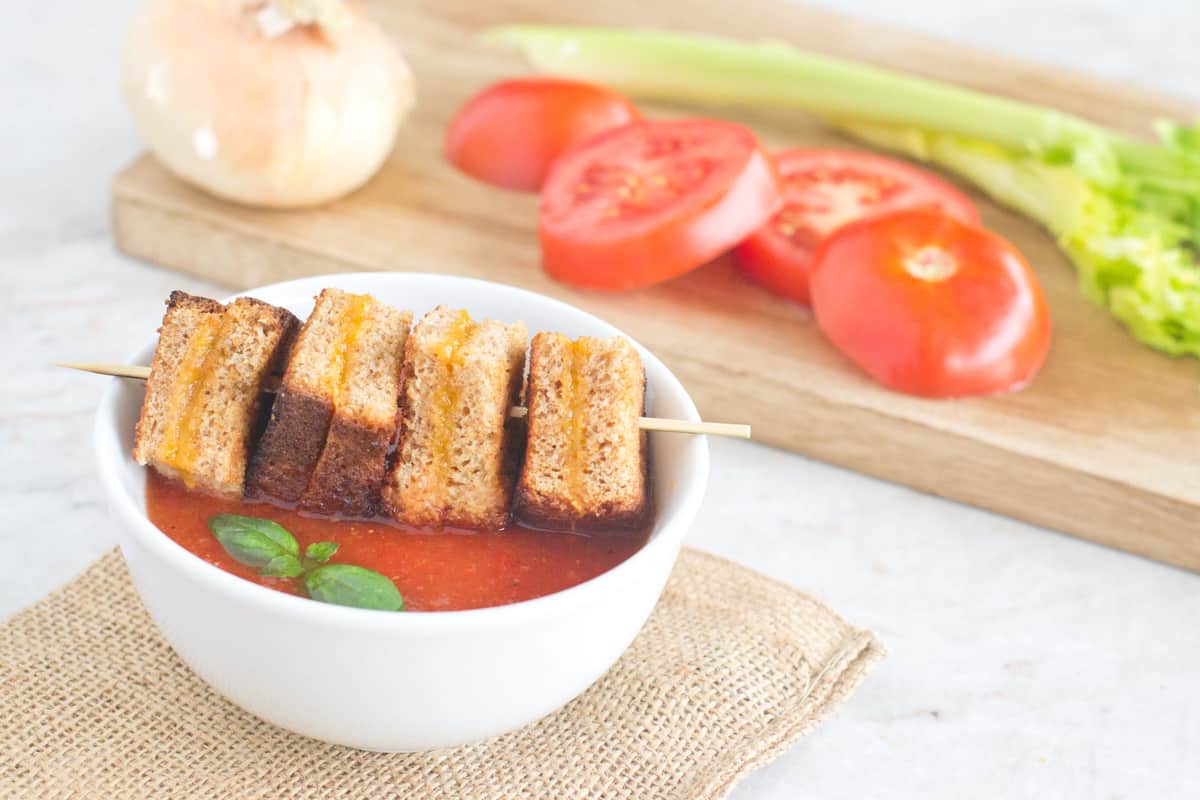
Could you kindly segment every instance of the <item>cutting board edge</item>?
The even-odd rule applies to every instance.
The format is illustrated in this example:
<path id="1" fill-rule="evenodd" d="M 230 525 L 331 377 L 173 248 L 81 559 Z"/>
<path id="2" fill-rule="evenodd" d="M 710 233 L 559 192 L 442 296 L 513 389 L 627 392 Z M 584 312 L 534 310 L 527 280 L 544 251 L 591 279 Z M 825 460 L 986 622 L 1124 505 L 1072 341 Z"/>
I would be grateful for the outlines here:
<path id="1" fill-rule="evenodd" d="M 1200 509 L 1196 504 L 1098 475 L 1088 474 L 1055 462 L 912 421 L 888 417 L 884 424 L 878 411 L 863 407 L 836 406 L 824 413 L 811 395 L 796 413 L 807 417 L 806 430 L 821 433 L 803 441 L 806 431 L 794 431 L 791 437 L 765 437 L 756 441 L 925 493 L 1017 519 L 1054 531 L 1200 573 L 1200 535 L 1193 524 Z M 886 424 L 888 440 L 870 435 L 860 436 L 856 444 L 862 450 L 847 458 L 846 436 Z M 917 446 L 924 449 L 920 462 L 903 456 Z M 1088 507 L 1091 524 L 1077 513 L 1080 507 Z M 1003 454 L 1003 470 L 995 467 L 997 451 Z"/>
<path id="2" fill-rule="evenodd" d="M 858 406 L 837 406 L 817 394 L 797 397 L 797 413 L 811 417 L 810 430 L 823 430 L 826 434 L 806 440 L 799 431 L 790 436 L 758 435 L 756 441 L 934 495 L 995 512 L 1104 545 L 1194 571 L 1200 571 L 1200 536 L 1193 535 L 1186 519 L 1200 514 L 1200 506 L 1101 476 L 1088 474 L 1055 462 Z M 113 181 L 113 225 L 116 248 L 130 256 L 240 289 L 272 282 L 255 271 L 265 246 L 286 257 L 295 277 L 328 273 L 340 267 L 355 271 L 380 271 L 373 265 L 221 226 L 148 202 L 122 187 L 121 177 L 140 162 L 136 161 Z M 904 459 L 881 457 L 879 437 L 861 433 L 884 425 L 891 429 L 901 423 L 910 433 L 887 443 L 902 449 L 919 441 L 925 453 L 921 474 L 915 473 Z M 1051 502 L 1030 504 L 1028 498 L 1048 489 L 1085 495 L 1103 513 L 1089 515 L 1105 522 L 1085 528 L 1070 512 L 1071 504 Z M 961 468 L 964 462 L 986 463 L 999 450 L 1005 457 L 1004 473 L 985 483 Z M 846 457 L 846 439 L 823 446 L 835 428 L 860 438 L 857 457 Z M 1133 527 L 1126 517 L 1131 504 L 1150 512 L 1153 521 Z M 691 390 L 703 408 L 708 390 Z M 211 260 L 214 242 L 226 258 Z M 170 238 L 146 234 L 170 228 Z M 203 266 L 191 260 L 199 253 L 206 254 Z M 203 238 L 203 248 L 188 245 Z"/>

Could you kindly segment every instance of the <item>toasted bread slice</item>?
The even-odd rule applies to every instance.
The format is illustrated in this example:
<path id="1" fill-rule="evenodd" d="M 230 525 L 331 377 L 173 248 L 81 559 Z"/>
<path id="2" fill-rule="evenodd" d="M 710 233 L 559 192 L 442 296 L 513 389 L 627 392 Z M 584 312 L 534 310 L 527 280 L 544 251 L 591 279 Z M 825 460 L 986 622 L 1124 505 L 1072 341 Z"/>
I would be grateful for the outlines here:
<path id="1" fill-rule="evenodd" d="M 151 466 L 163 474 L 183 481 L 186 486 L 225 497 L 240 497 L 243 493 L 248 455 L 263 406 L 262 394 L 266 380 L 282 365 L 299 321 L 288 311 L 257 300 L 241 297 L 227 306 L 179 291 L 171 293 L 147 383 L 146 394 L 135 436 L 134 457 L 141 464 Z"/>
<path id="2" fill-rule="evenodd" d="M 574 341 L 560 334 L 542 332 L 531 343 L 527 417 L 528 433 L 524 461 L 515 496 L 514 517 L 518 522 L 537 528 L 579 531 L 619 530 L 640 527 L 649 517 L 647 441 L 637 422 L 644 408 L 645 375 L 638 353 L 625 337 L 605 339 L 582 337 Z"/>
<path id="3" fill-rule="evenodd" d="M 466 312 L 439 306 L 422 318 L 407 341 L 403 376 L 401 432 L 396 460 L 383 491 L 384 501 L 396 520 L 413 526 L 499 528 L 508 522 L 515 471 L 520 425 L 510 421 L 509 410 L 519 399 L 522 390 L 527 333 L 522 323 L 507 324 L 489 320 L 474 322 Z"/>

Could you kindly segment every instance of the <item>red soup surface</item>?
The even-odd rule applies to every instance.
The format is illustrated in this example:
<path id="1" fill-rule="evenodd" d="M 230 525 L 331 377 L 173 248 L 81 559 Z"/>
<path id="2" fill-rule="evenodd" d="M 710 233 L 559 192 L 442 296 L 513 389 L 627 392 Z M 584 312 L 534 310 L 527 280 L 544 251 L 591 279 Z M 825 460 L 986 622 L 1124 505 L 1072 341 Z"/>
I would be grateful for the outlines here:
<path id="1" fill-rule="evenodd" d="M 329 563 L 350 563 L 376 570 L 391 579 L 404 597 L 406 609 L 416 611 L 459 610 L 504 605 L 547 595 L 576 585 L 598 575 L 627 559 L 647 541 L 648 532 L 603 534 L 591 536 L 509 527 L 502 531 L 430 531 L 400 526 L 390 520 L 358 521 L 316 518 L 267 504 L 217 498 L 189 490 L 149 469 L 147 473 L 146 505 L 149 519 L 175 542 L 206 561 L 240 577 L 280 591 L 299 594 L 293 579 L 260 577 L 254 569 L 239 564 L 228 555 L 207 527 L 207 521 L 217 514 L 228 513 L 270 518 L 288 529 L 303 548 L 316 541 L 332 541 L 341 546 Z"/>

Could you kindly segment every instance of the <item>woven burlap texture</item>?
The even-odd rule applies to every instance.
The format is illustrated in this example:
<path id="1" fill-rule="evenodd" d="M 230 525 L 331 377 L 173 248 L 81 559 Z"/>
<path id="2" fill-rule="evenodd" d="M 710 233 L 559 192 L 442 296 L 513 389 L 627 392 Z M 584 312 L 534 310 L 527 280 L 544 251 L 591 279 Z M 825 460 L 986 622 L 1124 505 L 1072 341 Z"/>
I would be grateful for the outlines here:
<path id="1" fill-rule="evenodd" d="M 718 557 L 686 548 L 656 609 L 634 644 L 605 677 L 560 711 L 522 730 L 475 745 L 421 754 L 374 754 L 306 739 L 259 720 L 215 694 L 186 667 L 163 640 L 140 603 L 119 554 L 109 553 L 74 581 L 0 627 L 0 798 L 305 798 L 462 798 L 470 800 L 592 798 L 691 800 L 724 797 L 739 778 L 778 755 L 816 725 L 854 689 L 884 653 L 877 640 L 803 593 Z"/>

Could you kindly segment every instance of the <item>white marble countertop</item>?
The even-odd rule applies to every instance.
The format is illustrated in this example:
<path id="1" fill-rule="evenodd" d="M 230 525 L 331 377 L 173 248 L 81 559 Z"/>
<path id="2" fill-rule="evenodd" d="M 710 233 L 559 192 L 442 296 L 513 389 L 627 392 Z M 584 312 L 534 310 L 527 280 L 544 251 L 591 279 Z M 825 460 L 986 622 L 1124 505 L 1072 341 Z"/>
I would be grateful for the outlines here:
<path id="1" fill-rule="evenodd" d="M 892 654 L 832 720 L 735 789 L 735 798 L 990 797 L 1195 797 L 1200 790 L 1200 624 L 1200 577 L 763 447 L 714 441 L 712 491 L 689 543 L 721 553 L 806 589 L 852 620 L 878 632 Z M 0 79 L 7 103 L 0 134 L 0 340 L 9 346 L 0 409 L 0 509 L 0 618 L 12 613 L 72 577 L 116 542 L 91 463 L 90 426 L 103 381 L 51 369 L 46 363 L 60 359 L 109 359 L 126 354 L 157 325 L 162 299 L 172 287 L 221 295 L 224 289 L 127 259 L 114 251 L 109 230 L 108 181 L 140 148 L 117 97 L 115 68 L 120 32 L 132 0 L 99 4 L 52 1 L 14 6 L 0 30 Z M 1192 44 L 1200 18 L 1187 1 L 1060 0 L 947 4 L 934 0 L 825 1 L 830 7 L 1200 99 L 1194 81 L 1200 58 Z"/>

